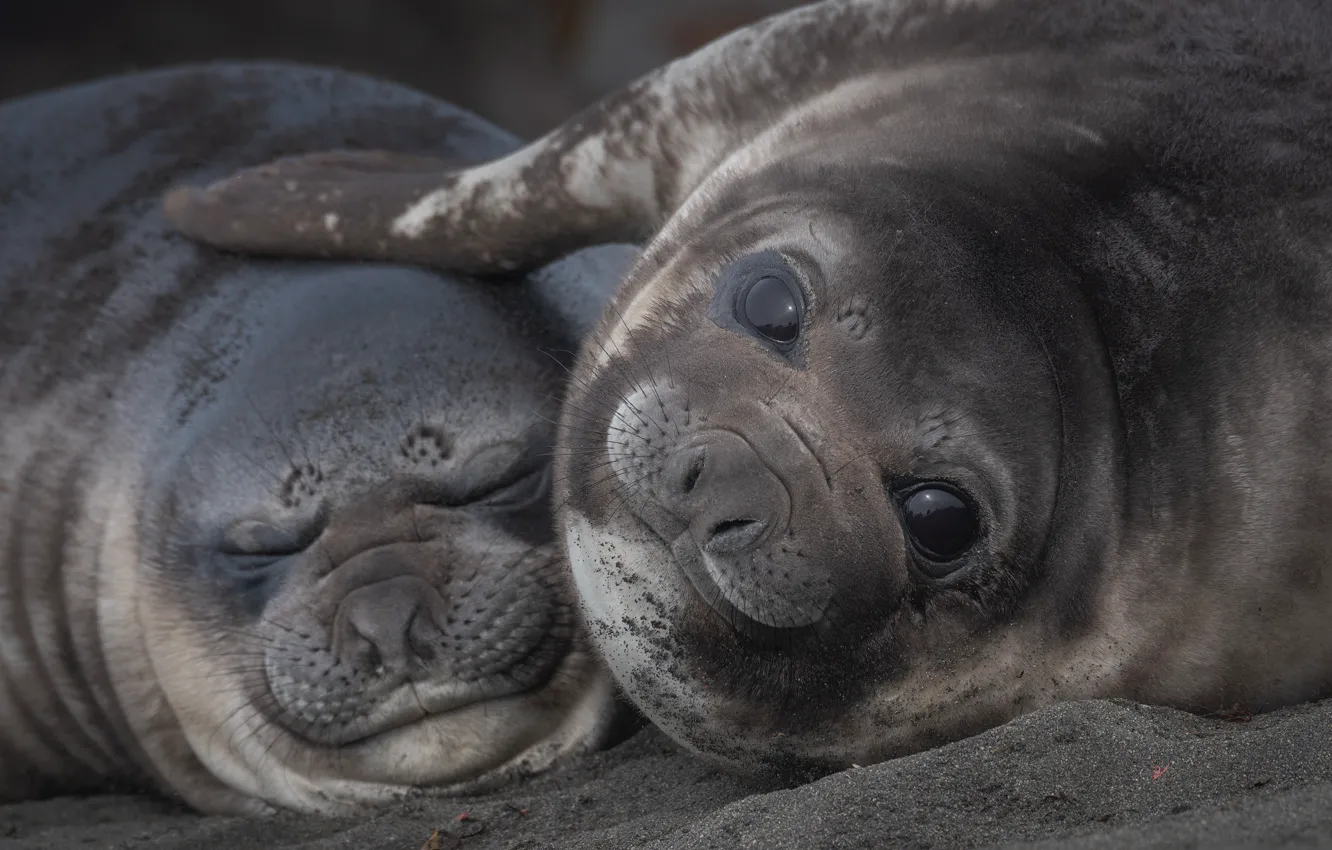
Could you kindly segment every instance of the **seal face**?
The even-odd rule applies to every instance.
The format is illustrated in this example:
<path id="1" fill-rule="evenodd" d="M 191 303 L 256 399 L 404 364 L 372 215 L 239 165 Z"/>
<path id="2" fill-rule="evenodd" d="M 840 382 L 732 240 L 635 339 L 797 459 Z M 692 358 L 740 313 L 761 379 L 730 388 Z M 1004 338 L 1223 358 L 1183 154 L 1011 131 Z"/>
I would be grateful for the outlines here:
<path id="1" fill-rule="evenodd" d="M 543 768 L 562 752 L 595 743 L 608 714 L 606 682 L 584 645 L 551 526 L 549 457 L 555 408 L 548 391 L 561 380 L 536 337 L 516 333 L 508 310 L 490 294 L 417 272 L 384 268 L 372 273 L 291 273 L 267 286 L 274 298 L 247 305 L 232 331 L 256 340 L 155 462 L 138 511 L 138 560 L 140 624 L 161 688 L 178 708 L 183 733 L 211 770 L 255 798 L 306 807 L 387 797 L 386 789 L 437 786 L 455 790 Z M 309 801 L 283 790 L 294 773 L 309 786 Z"/>
<path id="2" fill-rule="evenodd" d="M 161 188 L 198 170 L 265 160 L 291 145 L 332 144 L 350 134 L 463 159 L 497 155 L 514 142 L 470 116 L 412 93 L 352 75 L 292 67 L 224 65 L 128 76 L 0 106 L 0 257 L 0 644 L 0 799 L 127 784 L 154 787 L 205 811 L 255 813 L 276 807 L 339 813 L 428 789 L 438 794 L 471 790 L 540 769 L 602 741 L 614 711 L 609 675 L 589 651 L 552 525 L 550 460 L 558 398 L 573 350 L 623 265 L 625 250 L 589 252 L 503 288 L 401 266 L 252 263 L 202 250 L 168 233 L 157 207 Z"/>
<path id="3" fill-rule="evenodd" d="M 573 577 L 595 642 L 633 702 L 678 740 L 738 768 L 806 775 L 910 752 L 992 726 L 1052 700 L 1115 695 L 1191 709 L 1266 708 L 1332 694 L 1332 583 L 1332 277 L 1329 218 L 1332 12 L 1312 0 L 1216 3 L 827 0 L 750 26 L 629 86 L 535 143 L 494 162 L 393 183 L 326 167 L 319 155 L 282 161 L 197 191 L 172 191 L 164 205 L 178 228 L 213 245 L 273 253 L 394 257 L 480 272 L 527 266 L 576 245 L 633 233 L 647 246 L 581 352 L 562 417 L 556 498 Z M 355 223 L 339 240 L 306 225 L 329 211 Z M 279 191 L 284 178 L 308 187 L 296 200 Z"/>
<path id="4" fill-rule="evenodd" d="M 1025 299 L 1013 297 L 1013 281 L 1049 278 L 1057 258 L 972 226 L 986 216 L 1009 232 L 1021 225 L 1005 207 L 986 208 L 889 167 L 867 179 L 872 191 L 850 188 L 863 169 L 837 176 L 835 162 L 813 161 L 801 181 L 788 161 L 782 187 L 789 200 L 729 218 L 701 218 L 698 233 L 642 283 L 670 301 L 621 334 L 604 366 L 585 365 L 565 415 L 569 485 L 562 521 L 577 586 L 599 644 L 634 700 L 682 741 L 742 765 L 817 770 L 884 757 L 921 734 L 928 710 L 944 726 L 949 710 L 921 685 L 978 663 L 984 633 L 1012 620 L 1041 571 L 1040 554 L 1056 520 L 1066 416 L 1043 338 L 1027 319 Z M 931 207 L 928 231 L 910 217 L 926 200 Z M 616 332 L 613 308 L 597 338 Z"/>

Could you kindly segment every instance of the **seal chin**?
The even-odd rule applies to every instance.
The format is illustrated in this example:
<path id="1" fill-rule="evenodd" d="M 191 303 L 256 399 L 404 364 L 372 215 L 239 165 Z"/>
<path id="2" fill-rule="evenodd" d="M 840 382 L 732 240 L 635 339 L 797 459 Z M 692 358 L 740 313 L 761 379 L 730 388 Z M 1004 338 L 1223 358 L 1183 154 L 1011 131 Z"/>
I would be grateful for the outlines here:
<path id="1" fill-rule="evenodd" d="M 946 686 L 876 681 L 873 693 L 846 689 L 846 679 L 864 674 L 857 656 L 892 656 L 892 644 L 868 639 L 860 652 L 847 651 L 830 616 L 805 629 L 762 626 L 758 640 L 734 607 L 694 575 L 696 568 L 706 572 L 701 556 L 681 557 L 642 519 L 620 511 L 612 522 L 595 521 L 567 506 L 561 514 L 570 568 L 581 601 L 583 618 L 620 687 L 649 720 L 680 744 L 732 772 L 764 780 L 803 782 L 857 764 L 867 764 L 920 748 L 919 722 L 927 708 L 942 725 L 951 721 Z M 832 708 L 811 713 L 796 704 L 803 702 Z M 892 662 L 880 662 L 885 679 L 891 679 Z M 801 639 L 816 627 L 820 633 L 812 640 Z M 896 621 L 891 618 L 884 631 L 891 634 Z M 699 655 L 703 644 L 711 644 L 709 654 Z"/>
<path id="2" fill-rule="evenodd" d="M 598 746 L 606 736 L 613 696 L 610 680 L 592 667 L 591 657 L 583 655 L 569 668 L 570 681 L 582 685 L 577 690 L 561 694 L 541 692 L 485 701 L 425 718 L 336 749 L 294 746 L 279 773 L 250 747 L 244 754 L 248 768 L 235 784 L 254 785 L 249 793 L 289 809 L 336 814 L 415 796 L 437 796 L 477 793 L 545 770 L 565 758 Z"/>
<path id="3" fill-rule="evenodd" d="M 415 796 L 473 793 L 546 769 L 566 757 L 601 745 L 613 716 L 613 685 L 590 653 L 577 649 L 565 656 L 544 687 L 494 698 L 478 698 L 466 705 L 422 716 L 395 726 L 381 728 L 357 740 L 335 745 L 316 745 L 261 710 L 263 701 L 245 697 L 235 682 L 206 694 L 186 691 L 178 677 L 165 677 L 162 683 L 190 749 L 203 768 L 226 786 L 261 806 L 335 815 Z M 221 807 L 208 800 L 190 802 L 211 811 L 236 809 L 233 802 Z M 201 657 L 194 670 L 209 666 Z"/>

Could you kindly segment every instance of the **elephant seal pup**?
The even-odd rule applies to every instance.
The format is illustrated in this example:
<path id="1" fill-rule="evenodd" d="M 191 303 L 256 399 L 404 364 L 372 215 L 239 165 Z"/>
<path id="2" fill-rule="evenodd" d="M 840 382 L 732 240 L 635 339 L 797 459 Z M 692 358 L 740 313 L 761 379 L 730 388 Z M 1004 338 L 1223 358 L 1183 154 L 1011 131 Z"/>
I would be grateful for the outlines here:
<path id="1" fill-rule="evenodd" d="M 564 350 L 569 361 L 631 256 L 624 248 L 590 251 L 505 289 L 405 267 L 247 262 L 202 249 L 170 231 L 158 204 L 165 187 L 304 149 L 358 142 L 471 161 L 501 156 L 515 141 L 470 115 L 410 91 L 342 73 L 293 67 L 236 65 L 183 69 L 113 79 L 0 105 L 0 632 L 0 800 L 121 785 L 154 786 L 208 812 L 258 812 L 274 807 L 334 813 L 399 797 L 416 786 L 462 791 L 532 771 L 600 740 L 613 710 L 609 677 L 585 644 L 555 538 L 547 494 Z"/>
<path id="2" fill-rule="evenodd" d="M 1332 195 L 1332 7 L 1320 2 L 836 0 L 796 10 L 738 32 L 618 93 L 533 145 L 483 167 L 410 179 L 357 176 L 350 160 L 293 159 L 167 201 L 183 229 L 216 244 L 273 252 L 396 256 L 474 271 L 525 265 L 599 238 L 648 235 L 647 247 L 581 353 L 561 428 L 560 520 L 583 607 L 615 676 L 642 710 L 681 742 L 741 768 L 809 774 L 896 756 L 970 734 L 1055 700 L 1115 695 L 1190 709 L 1269 708 L 1332 693 Z M 330 209 L 348 224 L 333 235 L 299 227 Z"/>

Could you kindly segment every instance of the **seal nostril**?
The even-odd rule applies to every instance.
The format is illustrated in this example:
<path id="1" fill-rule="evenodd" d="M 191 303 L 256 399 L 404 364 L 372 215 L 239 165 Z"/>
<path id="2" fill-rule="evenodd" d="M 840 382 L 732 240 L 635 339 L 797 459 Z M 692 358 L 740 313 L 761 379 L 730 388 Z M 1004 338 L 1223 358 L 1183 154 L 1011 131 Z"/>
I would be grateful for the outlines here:
<path id="1" fill-rule="evenodd" d="M 434 592 L 426 582 L 414 576 L 402 575 L 367 584 L 348 593 L 338 607 L 333 626 L 335 655 L 361 670 L 386 670 L 400 672 L 429 663 L 435 658 L 431 645 L 436 635 L 430 612 L 430 596 Z"/>
<path id="2" fill-rule="evenodd" d="M 704 469 L 706 459 L 704 454 L 699 453 L 692 459 L 684 477 L 681 482 L 681 489 L 684 494 L 688 494 L 693 491 Z"/>
<path id="3" fill-rule="evenodd" d="M 708 539 L 703 548 L 711 554 L 735 554 L 751 548 L 762 538 L 767 526 L 765 522 L 749 519 L 731 519 L 719 523 L 711 529 Z"/>

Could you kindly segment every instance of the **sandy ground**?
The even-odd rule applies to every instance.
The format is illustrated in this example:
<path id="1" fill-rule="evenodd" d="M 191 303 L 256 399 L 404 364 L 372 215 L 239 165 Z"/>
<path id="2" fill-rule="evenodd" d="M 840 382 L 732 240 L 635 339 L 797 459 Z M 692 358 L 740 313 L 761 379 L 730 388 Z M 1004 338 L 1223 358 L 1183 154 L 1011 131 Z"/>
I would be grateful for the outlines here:
<path id="1" fill-rule="evenodd" d="M 119 796 L 57 800 L 0 807 L 0 850 L 36 848 L 382 848 L 462 850 L 761 848 L 954 848 L 1008 846 L 1092 848 L 1332 846 L 1332 701 L 1283 710 L 1244 721 L 1211 719 L 1123 702 L 1097 701 L 1053 706 L 971 739 L 897 761 L 840 773 L 800 788 L 762 792 L 679 750 L 655 729 L 647 729 L 618 746 L 488 796 L 460 799 L 417 799 L 366 817 L 335 820 L 285 815 L 259 820 L 196 816 L 151 799 Z"/>

